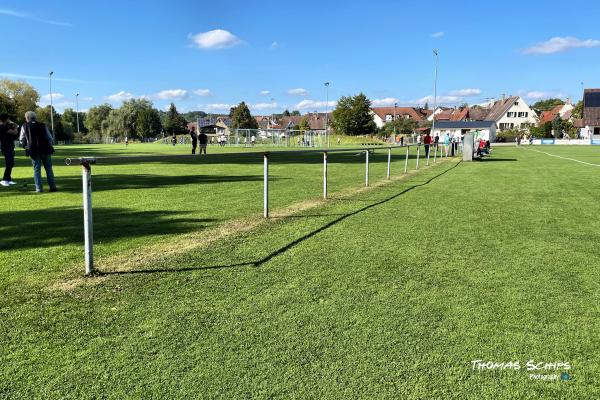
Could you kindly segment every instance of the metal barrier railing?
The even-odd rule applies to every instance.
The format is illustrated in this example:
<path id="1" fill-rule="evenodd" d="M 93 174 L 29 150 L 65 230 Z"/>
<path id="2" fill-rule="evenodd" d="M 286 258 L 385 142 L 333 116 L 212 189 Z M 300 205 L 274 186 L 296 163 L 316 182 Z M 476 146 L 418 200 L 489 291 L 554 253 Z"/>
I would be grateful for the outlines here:
<path id="1" fill-rule="evenodd" d="M 408 161 L 411 147 L 417 147 L 415 171 L 419 169 L 421 147 L 425 147 L 426 155 L 426 165 L 428 166 L 431 153 L 434 153 L 433 163 L 438 161 L 438 148 L 442 157 L 448 158 L 447 147 L 444 155 L 444 149 L 431 143 L 429 150 L 422 144 L 411 144 L 402 146 L 385 146 L 361 148 L 323 149 L 312 149 L 288 151 L 267 151 L 236 153 L 231 154 L 240 155 L 262 155 L 263 159 L 263 218 L 269 218 L 269 160 L 271 155 L 278 154 L 313 153 L 323 153 L 323 199 L 328 199 L 328 167 L 329 153 L 357 152 L 365 152 L 365 187 L 369 186 L 369 154 L 378 150 L 387 150 L 387 157 L 386 180 L 391 179 L 392 149 L 406 148 L 404 164 L 404 173 L 408 173 Z M 85 275 L 92 275 L 94 271 L 93 246 L 92 181 L 92 173 L 91 166 L 105 161 L 108 165 L 111 161 L 138 161 L 146 159 L 153 161 L 162 159 L 185 158 L 198 158 L 198 155 L 160 155 L 156 156 L 87 157 L 71 158 L 65 158 L 65 165 L 81 165 L 82 171 L 84 226 L 85 268 Z M 223 156 L 228 153 L 218 153 L 213 155 Z"/>

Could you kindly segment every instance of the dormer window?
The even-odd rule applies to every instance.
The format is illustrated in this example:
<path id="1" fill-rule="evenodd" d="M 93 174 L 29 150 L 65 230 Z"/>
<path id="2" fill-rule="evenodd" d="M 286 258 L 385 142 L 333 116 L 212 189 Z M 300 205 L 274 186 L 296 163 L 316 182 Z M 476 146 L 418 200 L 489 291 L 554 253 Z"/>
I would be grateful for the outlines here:
<path id="1" fill-rule="evenodd" d="M 391 114 L 386 114 L 385 117 L 386 122 L 392 121 L 393 117 Z"/>

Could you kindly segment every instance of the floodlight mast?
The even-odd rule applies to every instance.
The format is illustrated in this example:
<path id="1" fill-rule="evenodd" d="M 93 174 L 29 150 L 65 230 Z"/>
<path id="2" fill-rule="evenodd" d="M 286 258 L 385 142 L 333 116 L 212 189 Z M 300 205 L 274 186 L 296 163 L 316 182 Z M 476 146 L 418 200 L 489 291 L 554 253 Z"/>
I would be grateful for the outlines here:
<path id="1" fill-rule="evenodd" d="M 434 135 L 435 125 L 436 114 L 437 104 L 437 89 L 438 71 L 438 67 L 439 53 L 437 49 L 433 49 L 433 52 L 435 56 L 435 65 L 434 86 L 434 106 L 432 116 L 432 125 L 431 134 Z"/>

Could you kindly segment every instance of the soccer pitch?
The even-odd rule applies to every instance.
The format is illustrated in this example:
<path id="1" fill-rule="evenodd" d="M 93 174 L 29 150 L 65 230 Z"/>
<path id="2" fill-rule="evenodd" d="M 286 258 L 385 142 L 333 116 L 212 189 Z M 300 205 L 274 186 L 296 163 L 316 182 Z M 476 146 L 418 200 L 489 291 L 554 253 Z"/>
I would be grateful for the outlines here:
<path id="1" fill-rule="evenodd" d="M 262 221 L 262 158 L 254 154 L 225 154 L 206 157 L 99 163 L 93 169 L 95 248 L 100 276 L 84 279 L 80 167 L 60 165 L 64 156 L 187 153 L 182 146 L 65 146 L 54 156 L 59 193 L 32 194 L 31 166 L 20 156 L 13 179 L 29 184 L 0 191 L 3 208 L 0 212 L 0 398 L 401 398 L 595 398 L 600 396 L 600 256 L 595 246 L 599 239 L 600 147 L 497 147 L 489 159 L 467 163 L 452 158 L 404 176 L 404 149 L 393 150 L 392 181 L 384 185 L 387 151 L 378 151 L 371 158 L 371 188 L 364 189 L 364 156 L 357 153 L 329 154 L 330 201 L 322 201 L 322 155 L 292 153 L 271 156 L 270 193 L 273 218 Z M 415 157 L 411 153 L 410 170 L 414 170 Z"/>

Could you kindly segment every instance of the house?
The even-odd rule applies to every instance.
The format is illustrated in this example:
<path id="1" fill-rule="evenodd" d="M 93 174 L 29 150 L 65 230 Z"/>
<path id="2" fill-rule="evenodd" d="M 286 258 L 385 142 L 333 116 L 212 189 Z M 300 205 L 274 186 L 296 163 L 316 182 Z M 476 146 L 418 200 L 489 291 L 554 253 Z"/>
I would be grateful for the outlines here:
<path id="1" fill-rule="evenodd" d="M 385 124 L 394 120 L 394 115 L 396 119 L 404 118 L 412 119 L 418 122 L 426 120 L 432 113 L 432 111 L 421 108 L 409 107 L 374 107 L 370 109 L 375 123 L 378 128 L 382 128 Z"/>
<path id="2" fill-rule="evenodd" d="M 541 112 L 539 120 L 540 124 L 551 122 L 558 116 L 563 120 L 567 121 L 572 119 L 572 111 L 575 107 L 571 104 L 565 104 L 561 105 L 558 105 L 549 110 Z"/>
<path id="3" fill-rule="evenodd" d="M 600 89 L 585 89 L 583 99 L 583 113 L 582 124 L 584 127 L 581 132 L 584 138 L 593 135 L 593 139 L 600 139 Z"/>
<path id="4" fill-rule="evenodd" d="M 495 121 L 499 131 L 510 129 L 527 129 L 537 123 L 537 118 L 535 113 L 521 97 L 517 96 L 514 96 L 494 102 L 487 113 L 484 118 L 485 121 Z"/>
<path id="5" fill-rule="evenodd" d="M 473 132 L 476 139 L 479 138 L 493 142 L 496 136 L 496 121 L 436 121 L 436 123 L 432 135 L 442 138 L 447 134 L 451 137 L 460 138 L 466 133 Z M 440 139 L 441 143 L 444 139 Z"/>
<path id="6" fill-rule="evenodd" d="M 471 109 L 468 107 L 460 107 L 458 108 L 451 108 L 443 110 L 435 114 L 435 121 L 451 121 L 468 121 L 472 120 L 470 116 Z"/>

